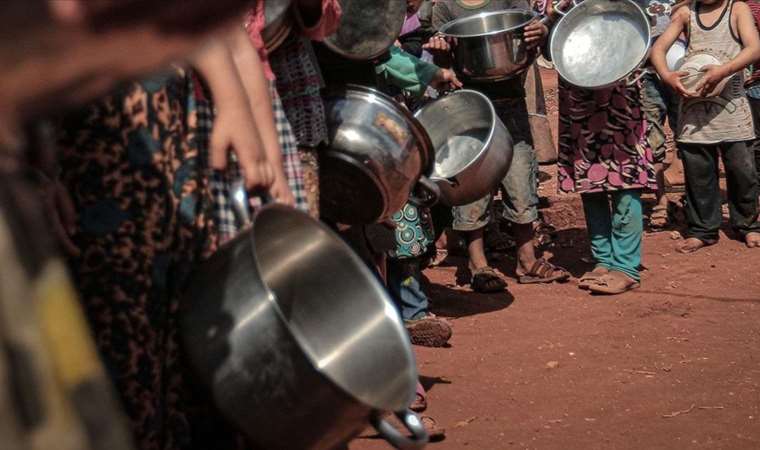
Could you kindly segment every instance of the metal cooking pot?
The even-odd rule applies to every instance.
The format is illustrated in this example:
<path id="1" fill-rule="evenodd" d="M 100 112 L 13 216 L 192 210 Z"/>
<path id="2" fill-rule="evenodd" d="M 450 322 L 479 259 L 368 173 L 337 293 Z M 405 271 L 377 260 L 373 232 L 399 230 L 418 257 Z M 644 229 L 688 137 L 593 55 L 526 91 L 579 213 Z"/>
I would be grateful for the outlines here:
<path id="1" fill-rule="evenodd" d="M 208 387 L 218 409 L 255 443 L 266 449 L 331 449 L 359 434 L 370 421 L 395 448 L 416 449 L 423 448 L 428 438 L 417 416 L 406 409 L 414 397 L 417 375 L 414 358 L 407 333 L 384 288 L 355 253 L 333 232 L 306 214 L 281 205 L 268 205 L 255 214 L 251 228 L 227 244 L 201 265 L 192 278 L 181 314 L 181 330 L 190 363 L 202 382 Z M 381 417 L 387 411 L 394 411 L 413 434 L 413 439 L 405 438 Z"/>
<path id="2" fill-rule="evenodd" d="M 441 34 L 456 39 L 454 50 L 454 69 L 464 78 L 471 81 L 493 81 L 511 78 L 522 73 L 533 63 L 537 56 L 537 50 L 528 50 L 524 37 L 524 29 L 531 22 L 539 17 L 535 12 L 524 10 L 515 9 L 503 11 L 486 12 L 458 19 L 443 25 L 439 30 Z"/>
<path id="3" fill-rule="evenodd" d="M 291 32 L 292 28 L 291 5 L 293 0 L 266 0 L 264 4 L 265 26 L 261 34 L 267 51 L 272 52 L 278 48 Z"/>
<path id="4" fill-rule="evenodd" d="M 512 160 L 513 144 L 510 134 L 497 115 L 492 102 L 484 95 L 474 90 L 461 90 L 449 94 L 426 105 L 416 112 L 415 116 L 426 129 L 435 149 L 435 164 L 431 179 L 438 184 L 441 192 L 440 201 L 452 207 L 467 204 L 483 197 L 492 191 L 506 175 Z"/>
<path id="5" fill-rule="evenodd" d="M 326 93 L 324 98 L 330 145 L 320 152 L 320 212 L 326 217 L 343 224 L 368 224 L 384 221 L 400 210 L 408 200 L 418 205 L 427 206 L 438 200 L 438 187 L 426 177 L 432 170 L 435 155 L 432 144 L 423 126 L 403 107 L 390 97 L 372 88 L 352 85 Z M 421 192 L 422 196 L 410 195 L 413 191 Z"/>
<path id="6" fill-rule="evenodd" d="M 550 52 L 557 72 L 568 83 L 584 89 L 599 89 L 612 86 L 629 77 L 647 60 L 651 37 L 650 22 L 645 12 L 633 0 L 585 0 L 579 3 L 574 0 L 574 7 L 567 12 L 557 11 L 563 16 L 553 28 L 550 40 Z M 630 84 L 636 80 L 627 80 Z"/>
<path id="7" fill-rule="evenodd" d="M 385 53 L 393 44 L 400 34 L 406 16 L 407 4 L 406 0 L 340 0 L 342 11 L 341 22 L 336 32 L 324 41 L 328 48 L 338 54 L 350 59 L 366 61 L 375 59 Z"/>

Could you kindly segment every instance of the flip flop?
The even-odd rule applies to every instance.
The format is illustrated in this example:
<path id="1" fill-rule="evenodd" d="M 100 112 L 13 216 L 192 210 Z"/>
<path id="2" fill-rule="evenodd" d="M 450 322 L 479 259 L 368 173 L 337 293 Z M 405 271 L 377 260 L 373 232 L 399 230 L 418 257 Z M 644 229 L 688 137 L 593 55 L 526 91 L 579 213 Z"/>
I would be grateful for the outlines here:
<path id="1" fill-rule="evenodd" d="M 599 278 L 595 284 L 589 286 L 589 291 L 594 294 L 609 295 L 617 295 L 640 287 L 640 283 L 621 272 L 617 271 L 610 271 L 609 273 Z"/>
<path id="2" fill-rule="evenodd" d="M 539 257 L 528 272 L 522 275 L 518 275 L 518 280 L 520 284 L 526 284 L 549 283 L 557 281 L 565 281 L 570 277 L 570 273 L 560 267 L 554 265 L 542 258 Z"/>
<path id="3" fill-rule="evenodd" d="M 493 268 L 489 267 L 484 267 L 473 272 L 471 283 L 471 287 L 473 291 L 481 293 L 494 293 L 503 291 L 507 286 L 507 284 Z"/>

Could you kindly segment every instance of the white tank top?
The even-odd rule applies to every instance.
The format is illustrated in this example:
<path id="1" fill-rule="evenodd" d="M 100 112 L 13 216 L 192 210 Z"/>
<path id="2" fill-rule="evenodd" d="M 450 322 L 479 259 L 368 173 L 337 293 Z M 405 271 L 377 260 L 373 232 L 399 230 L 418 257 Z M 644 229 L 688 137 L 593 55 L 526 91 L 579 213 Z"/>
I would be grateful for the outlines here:
<path id="1" fill-rule="evenodd" d="M 755 139 L 751 110 L 743 87 L 744 81 L 743 70 L 733 75 L 720 94 L 714 97 L 707 98 L 681 99 L 677 142 L 688 143 L 711 144 L 722 142 L 735 142 Z M 735 36 L 731 26 L 731 13 L 734 0 L 730 0 L 727 4 L 716 24 L 709 28 L 704 26 L 698 18 L 697 5 L 696 1 L 690 5 L 689 40 L 686 57 L 699 53 L 707 53 L 717 58 L 723 65 L 735 58 L 742 49 L 739 39 Z"/>

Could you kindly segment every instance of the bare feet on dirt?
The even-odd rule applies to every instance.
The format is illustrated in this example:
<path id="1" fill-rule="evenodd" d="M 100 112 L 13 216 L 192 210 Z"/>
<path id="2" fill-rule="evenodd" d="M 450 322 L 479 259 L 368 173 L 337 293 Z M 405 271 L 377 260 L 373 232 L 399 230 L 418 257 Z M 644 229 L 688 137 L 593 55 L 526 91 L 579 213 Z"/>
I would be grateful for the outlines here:
<path id="1" fill-rule="evenodd" d="M 677 246 L 677 251 L 680 253 L 687 254 L 695 252 L 700 249 L 708 245 L 707 243 L 697 238 L 686 238 L 682 243 Z"/>
<path id="2" fill-rule="evenodd" d="M 760 233 L 756 232 L 752 232 L 747 234 L 745 238 L 745 242 L 748 248 L 760 248 Z"/>

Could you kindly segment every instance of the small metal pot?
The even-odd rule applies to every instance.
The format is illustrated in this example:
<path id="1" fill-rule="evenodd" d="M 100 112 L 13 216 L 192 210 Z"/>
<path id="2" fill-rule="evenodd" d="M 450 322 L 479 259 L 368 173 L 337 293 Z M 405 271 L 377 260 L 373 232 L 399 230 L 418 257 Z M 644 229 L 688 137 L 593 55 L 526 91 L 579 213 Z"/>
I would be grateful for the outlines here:
<path id="1" fill-rule="evenodd" d="M 471 90 L 458 90 L 426 105 L 416 112 L 415 116 L 426 129 L 435 149 L 435 163 L 433 172 L 430 177 L 440 188 L 440 201 L 446 205 L 457 206 L 470 203 L 483 197 L 492 191 L 506 175 L 511 163 L 513 151 L 513 143 L 510 134 L 498 116 L 491 101 L 482 93 Z"/>
<path id="2" fill-rule="evenodd" d="M 641 75 L 631 78 L 648 58 L 651 37 L 650 22 L 645 12 L 633 0 L 585 0 L 581 2 L 573 0 L 575 6 L 567 12 L 557 11 L 563 16 L 553 28 L 550 40 L 550 53 L 556 69 L 560 77 L 570 84 L 583 89 L 603 89 L 624 81 L 632 85 Z"/>
<path id="3" fill-rule="evenodd" d="M 223 415 L 259 446 L 270 449 L 332 449 L 356 436 L 371 422 L 395 448 L 420 449 L 427 443 L 427 436 L 418 418 L 406 409 L 414 397 L 417 375 L 413 354 L 407 333 L 386 291 L 357 255 L 332 231 L 306 214 L 281 205 L 268 205 L 255 214 L 251 228 L 225 245 L 198 268 L 191 280 L 180 316 L 184 348 L 201 382 L 208 387 L 216 405 Z M 413 439 L 405 438 L 382 418 L 386 411 L 394 411 L 413 434 Z M 247 201 L 236 192 L 235 200 L 245 205 Z"/>
<path id="4" fill-rule="evenodd" d="M 329 92 L 324 96 L 330 146 L 320 151 L 320 211 L 323 216 L 339 223 L 350 224 L 370 224 L 387 220 L 409 200 L 417 205 L 428 206 L 436 202 L 439 194 L 436 184 L 427 178 L 433 169 L 434 151 L 430 139 L 422 125 L 403 107 L 390 97 L 372 88 L 351 85 Z M 421 192 L 421 196 L 415 196 L 412 192 Z"/>
<path id="5" fill-rule="evenodd" d="M 511 78 L 524 72 L 537 58 L 537 50 L 528 50 L 524 37 L 524 29 L 531 22 L 540 17 L 532 11 L 514 9 L 510 10 L 482 13 L 458 19 L 448 23 L 440 28 L 440 33 L 456 40 L 454 48 L 454 69 L 465 79 L 471 81 L 495 81 Z"/>

